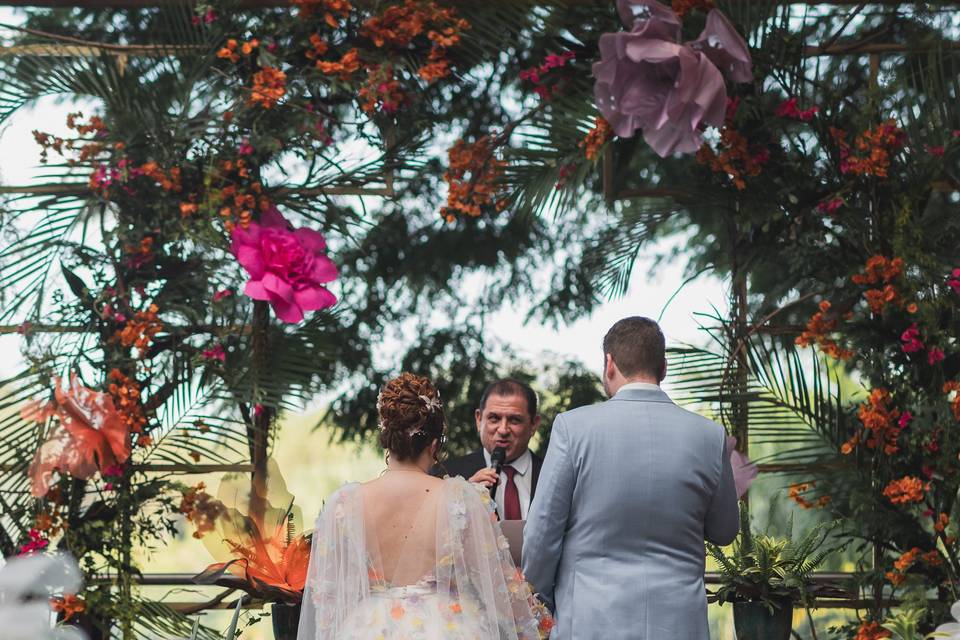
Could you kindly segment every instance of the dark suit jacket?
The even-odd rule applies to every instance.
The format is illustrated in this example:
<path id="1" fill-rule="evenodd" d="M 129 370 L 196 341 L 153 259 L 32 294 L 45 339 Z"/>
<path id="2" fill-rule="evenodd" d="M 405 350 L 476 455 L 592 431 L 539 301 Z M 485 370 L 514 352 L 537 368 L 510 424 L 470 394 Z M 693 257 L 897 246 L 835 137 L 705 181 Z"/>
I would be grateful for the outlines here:
<path id="1" fill-rule="evenodd" d="M 431 470 L 431 474 L 438 477 L 446 475 L 455 476 L 460 476 L 468 480 L 474 473 L 487 466 L 482 448 L 463 456 L 450 459 L 440 465 L 434 466 Z M 536 488 L 542 464 L 542 459 L 531 451 L 532 463 L 531 501 L 535 495 Z M 491 490 L 491 495 L 495 495 L 496 485 Z"/>

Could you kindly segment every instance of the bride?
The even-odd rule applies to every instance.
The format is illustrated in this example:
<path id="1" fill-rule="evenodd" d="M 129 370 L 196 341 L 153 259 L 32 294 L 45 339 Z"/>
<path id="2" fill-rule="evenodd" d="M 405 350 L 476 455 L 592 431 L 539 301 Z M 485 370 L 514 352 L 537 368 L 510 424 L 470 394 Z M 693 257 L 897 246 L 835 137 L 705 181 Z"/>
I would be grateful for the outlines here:
<path id="1" fill-rule="evenodd" d="M 327 499 L 316 523 L 298 633 L 298 640 L 444 640 L 539 639 L 535 599 L 513 563 L 495 516 L 489 494 L 460 478 L 437 479 L 426 472 L 436 461 L 444 439 L 445 419 L 438 392 L 427 378 L 405 373 L 387 383 L 379 396 L 380 443 L 388 453 L 386 472 L 372 482 L 346 484 Z"/>

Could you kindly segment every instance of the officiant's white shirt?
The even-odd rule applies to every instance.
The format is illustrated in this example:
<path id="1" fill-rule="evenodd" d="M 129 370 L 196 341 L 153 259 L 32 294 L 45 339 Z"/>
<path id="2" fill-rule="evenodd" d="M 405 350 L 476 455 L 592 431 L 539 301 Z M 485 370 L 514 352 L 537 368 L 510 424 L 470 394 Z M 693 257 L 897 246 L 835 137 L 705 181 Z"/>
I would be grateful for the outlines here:
<path id="1" fill-rule="evenodd" d="M 531 452 L 527 450 L 513 461 L 504 465 L 513 467 L 516 471 L 514 478 L 518 491 L 522 519 L 526 520 L 531 500 L 531 493 L 533 470 L 533 462 Z M 506 473 L 501 470 L 500 479 L 497 485 L 495 496 L 497 511 L 501 516 L 505 513 L 504 508 L 504 496 L 507 479 Z M 484 447 L 483 452 L 488 467 L 492 466 L 490 453 Z"/>

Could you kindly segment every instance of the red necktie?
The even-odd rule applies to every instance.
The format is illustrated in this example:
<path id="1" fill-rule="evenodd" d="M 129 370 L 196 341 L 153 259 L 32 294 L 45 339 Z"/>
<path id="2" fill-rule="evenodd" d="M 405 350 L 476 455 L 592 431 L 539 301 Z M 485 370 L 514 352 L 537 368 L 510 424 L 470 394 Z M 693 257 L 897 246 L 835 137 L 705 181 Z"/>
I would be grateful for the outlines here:
<path id="1" fill-rule="evenodd" d="M 507 477 L 507 481 L 504 492 L 504 520 L 518 520 L 522 519 L 518 488 L 514 480 L 516 469 L 511 466 L 504 466 L 502 469 Z"/>

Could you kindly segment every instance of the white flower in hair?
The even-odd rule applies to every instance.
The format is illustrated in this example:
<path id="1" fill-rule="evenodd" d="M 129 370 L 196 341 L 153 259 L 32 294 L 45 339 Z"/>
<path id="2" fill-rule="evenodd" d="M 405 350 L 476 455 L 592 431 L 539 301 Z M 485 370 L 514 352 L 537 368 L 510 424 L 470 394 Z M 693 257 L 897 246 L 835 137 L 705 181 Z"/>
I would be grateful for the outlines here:
<path id="1" fill-rule="evenodd" d="M 439 397 L 431 397 L 424 395 L 419 395 L 419 397 L 424 403 L 430 413 L 431 413 L 442 408 L 442 406 Z"/>

